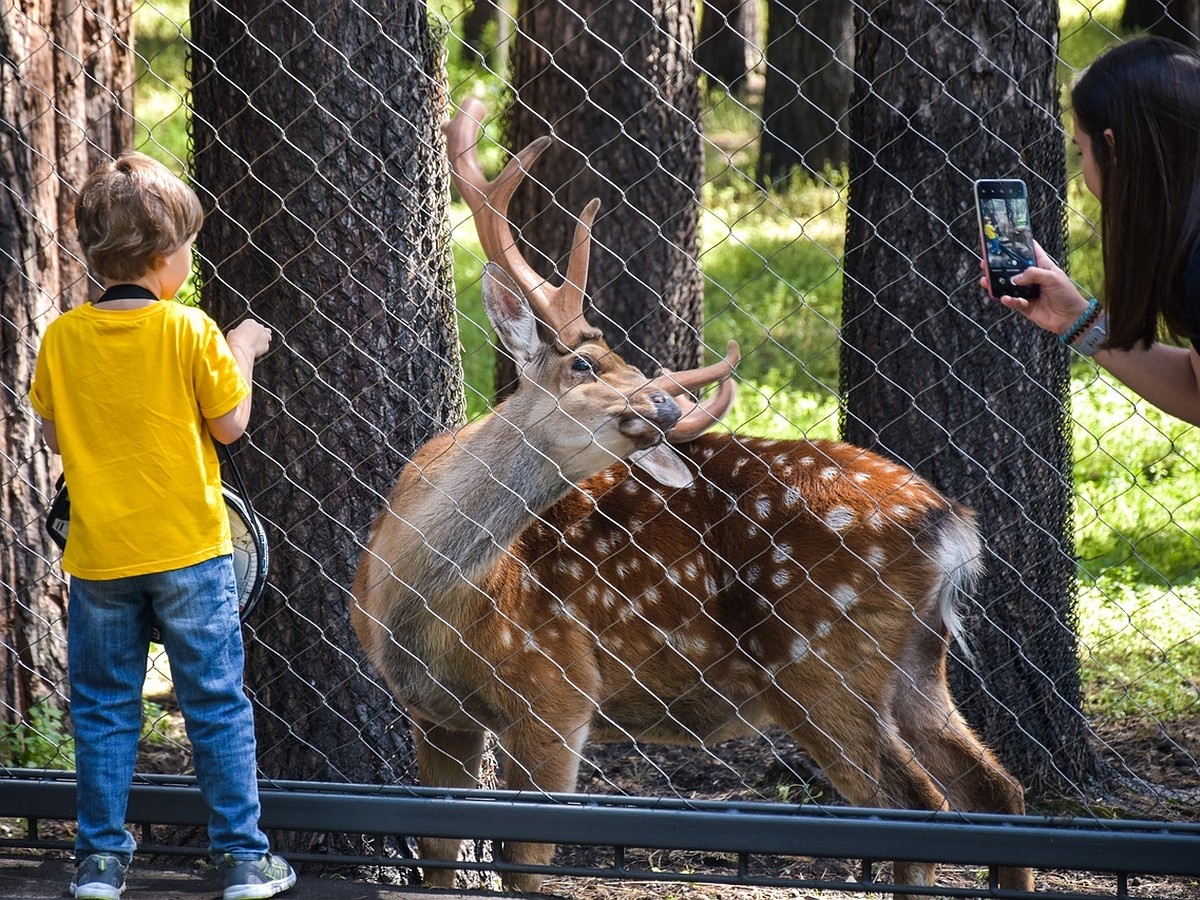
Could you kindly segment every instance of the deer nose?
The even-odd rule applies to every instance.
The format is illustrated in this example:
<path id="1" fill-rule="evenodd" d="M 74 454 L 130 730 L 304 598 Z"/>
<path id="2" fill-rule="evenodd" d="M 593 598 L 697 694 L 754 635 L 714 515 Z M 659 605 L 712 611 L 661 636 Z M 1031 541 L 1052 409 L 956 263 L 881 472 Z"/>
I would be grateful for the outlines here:
<path id="1" fill-rule="evenodd" d="M 655 390 L 650 393 L 649 399 L 654 409 L 654 421 L 666 431 L 675 425 L 681 416 L 681 411 L 675 400 L 667 392 L 660 390 Z"/>

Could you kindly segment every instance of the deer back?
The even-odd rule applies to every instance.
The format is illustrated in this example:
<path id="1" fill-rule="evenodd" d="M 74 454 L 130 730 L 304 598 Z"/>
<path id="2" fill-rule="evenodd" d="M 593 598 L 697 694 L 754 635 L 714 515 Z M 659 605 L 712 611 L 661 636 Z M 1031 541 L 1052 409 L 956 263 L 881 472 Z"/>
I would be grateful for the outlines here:
<path id="1" fill-rule="evenodd" d="M 785 671 L 804 668 L 807 694 L 834 696 L 868 659 L 900 672 L 915 661 L 905 658 L 914 631 L 926 633 L 942 651 L 948 628 L 957 628 L 954 597 L 977 573 L 979 547 L 969 512 L 951 503 L 910 470 L 856 447 L 834 442 L 779 441 L 708 434 L 680 448 L 697 476 L 689 489 L 670 489 L 626 467 L 614 466 L 585 481 L 526 528 L 481 587 L 495 602 L 494 630 L 478 637 L 488 645 L 472 649 L 509 668 L 517 684 L 531 677 L 557 677 L 550 660 L 577 662 L 585 652 L 598 681 L 598 735 L 692 741 L 717 739 L 766 722 L 763 700 Z"/>

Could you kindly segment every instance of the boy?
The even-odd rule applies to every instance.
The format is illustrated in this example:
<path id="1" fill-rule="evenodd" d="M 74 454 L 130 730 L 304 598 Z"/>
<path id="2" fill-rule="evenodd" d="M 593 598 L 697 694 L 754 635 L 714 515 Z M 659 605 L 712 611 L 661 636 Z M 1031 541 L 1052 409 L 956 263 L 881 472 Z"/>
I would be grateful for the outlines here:
<path id="1" fill-rule="evenodd" d="M 243 321 L 225 337 L 202 311 L 169 301 L 185 281 L 204 213 L 194 192 L 160 163 L 135 152 L 101 165 L 87 180 L 76 205 L 76 228 L 85 259 L 107 289 L 97 301 L 66 312 L 46 329 L 30 395 L 50 450 L 60 454 L 71 496 L 71 528 L 62 566 L 71 576 L 68 617 L 68 664 L 77 755 L 77 867 L 70 891 L 79 900 L 117 900 L 137 842 L 124 826 L 141 725 L 143 680 L 152 617 L 157 615 L 193 751 L 195 773 L 210 811 L 210 853 L 225 877 L 224 900 L 266 899 L 292 887 L 297 877 L 287 862 L 269 852 L 268 840 L 260 830 L 253 712 L 242 685 L 244 659 L 231 557 L 232 548 L 213 439 L 229 444 L 243 434 L 250 416 L 253 361 L 268 350 L 272 332 L 254 320 Z"/>

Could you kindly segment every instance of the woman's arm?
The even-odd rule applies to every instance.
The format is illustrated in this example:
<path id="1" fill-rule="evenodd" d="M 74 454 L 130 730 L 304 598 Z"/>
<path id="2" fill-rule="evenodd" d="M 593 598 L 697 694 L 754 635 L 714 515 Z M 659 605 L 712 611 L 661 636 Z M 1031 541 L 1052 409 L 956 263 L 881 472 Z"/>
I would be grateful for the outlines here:
<path id="1" fill-rule="evenodd" d="M 1129 351 L 1101 350 L 1095 354 L 1096 361 L 1135 392 L 1165 412 L 1194 425 L 1200 425 L 1200 356 L 1194 347 L 1189 349 L 1156 343 L 1147 349 L 1137 347 Z"/>
<path id="2" fill-rule="evenodd" d="M 1200 425 L 1200 357 L 1196 350 L 1156 343 L 1147 348 L 1136 347 L 1131 350 L 1099 350 L 1094 357 L 1099 364 L 1132 390 L 1165 412 L 1195 425 Z M 1014 283 L 1039 285 L 1041 295 L 1034 300 L 1005 296 L 998 301 L 1025 316 L 1037 325 L 1058 335 L 1065 333 L 1089 305 L 1070 279 L 1039 246 L 1035 245 L 1037 264 L 1014 278 Z M 1081 333 L 1074 343 L 1083 339 Z M 986 288 L 985 279 L 980 282 Z"/>

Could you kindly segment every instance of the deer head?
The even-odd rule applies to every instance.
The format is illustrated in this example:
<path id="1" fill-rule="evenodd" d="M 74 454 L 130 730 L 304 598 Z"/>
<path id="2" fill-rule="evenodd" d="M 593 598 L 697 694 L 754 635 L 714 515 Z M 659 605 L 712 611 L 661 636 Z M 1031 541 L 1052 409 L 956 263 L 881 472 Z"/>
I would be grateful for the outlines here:
<path id="1" fill-rule="evenodd" d="M 618 459 L 627 459 L 667 486 L 687 487 L 694 477 L 667 442 L 685 442 L 695 438 L 725 415 L 735 398 L 735 387 L 730 377 L 740 358 L 736 342 L 729 342 L 725 359 L 715 365 L 647 378 L 608 347 L 600 331 L 585 320 L 584 307 L 592 227 L 600 203 L 594 198 L 579 216 L 565 277 L 557 287 L 541 277 L 520 252 L 507 217 L 508 204 L 530 167 L 552 141 L 549 137 L 539 138 L 513 157 L 492 182 L 485 177 L 475 151 L 486 110 L 481 100 L 469 98 L 445 128 L 453 181 L 470 209 L 488 263 L 484 270 L 484 308 L 505 348 L 512 354 L 523 382 L 550 407 L 545 414 L 560 431 L 556 445 L 562 452 L 563 474 L 572 479 L 587 477 Z M 715 382 L 718 388 L 707 401 L 696 402 L 688 394 Z"/>

